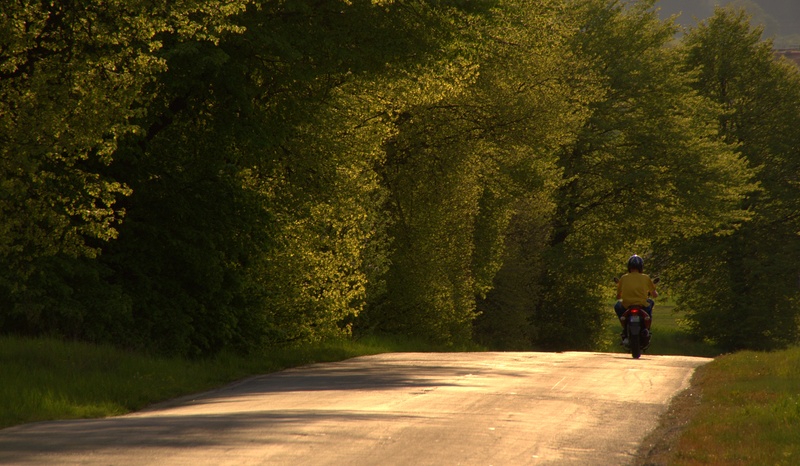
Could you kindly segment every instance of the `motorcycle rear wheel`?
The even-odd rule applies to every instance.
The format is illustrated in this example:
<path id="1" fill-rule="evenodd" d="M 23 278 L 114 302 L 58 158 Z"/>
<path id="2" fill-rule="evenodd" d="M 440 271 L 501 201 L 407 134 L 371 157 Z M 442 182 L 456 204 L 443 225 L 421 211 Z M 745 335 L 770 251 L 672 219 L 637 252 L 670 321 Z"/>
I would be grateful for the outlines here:
<path id="1" fill-rule="evenodd" d="M 640 358 L 641 354 L 640 335 L 630 335 L 630 345 L 632 357 L 636 359 Z"/>

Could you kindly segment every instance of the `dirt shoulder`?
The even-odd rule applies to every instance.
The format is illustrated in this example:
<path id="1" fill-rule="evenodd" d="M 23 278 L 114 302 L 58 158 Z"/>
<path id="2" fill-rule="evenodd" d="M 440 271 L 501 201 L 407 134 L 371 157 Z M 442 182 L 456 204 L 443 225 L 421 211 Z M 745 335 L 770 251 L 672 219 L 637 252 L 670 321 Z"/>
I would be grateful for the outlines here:
<path id="1" fill-rule="evenodd" d="M 694 384 L 697 377 L 697 372 L 692 380 L 692 385 L 673 399 L 666 413 L 661 417 L 658 427 L 646 436 L 639 449 L 633 464 L 637 466 L 667 466 L 674 463 L 673 459 L 676 452 L 676 448 L 681 435 L 694 416 L 701 403 L 701 389 Z"/>

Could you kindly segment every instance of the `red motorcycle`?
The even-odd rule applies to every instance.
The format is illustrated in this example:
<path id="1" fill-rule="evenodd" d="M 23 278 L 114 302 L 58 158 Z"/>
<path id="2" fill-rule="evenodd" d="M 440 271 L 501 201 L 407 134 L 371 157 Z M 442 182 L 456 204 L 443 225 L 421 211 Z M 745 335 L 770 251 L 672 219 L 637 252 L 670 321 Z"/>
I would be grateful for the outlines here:
<path id="1" fill-rule="evenodd" d="M 629 348 L 634 359 L 640 358 L 641 354 L 649 347 L 651 338 L 650 328 L 652 319 L 642 306 L 631 306 L 619 319 L 624 323 L 625 327 L 623 343 L 627 342 L 626 348 Z"/>

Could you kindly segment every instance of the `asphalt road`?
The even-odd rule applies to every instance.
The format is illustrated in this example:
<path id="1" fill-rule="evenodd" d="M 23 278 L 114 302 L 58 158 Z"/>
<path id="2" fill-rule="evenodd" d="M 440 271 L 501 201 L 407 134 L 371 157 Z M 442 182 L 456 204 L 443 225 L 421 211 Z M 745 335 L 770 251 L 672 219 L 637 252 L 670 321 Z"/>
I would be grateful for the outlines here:
<path id="1" fill-rule="evenodd" d="M 356 358 L 338 363 L 318 364 L 252 378 L 217 390 L 177 400 L 135 414 L 107 419 L 34 423 L 0 430 L 0 464 L 47 465 L 332 465 L 620 465 L 632 462 L 636 449 L 676 393 L 687 387 L 692 371 L 709 360 L 702 358 L 645 355 L 638 361 L 625 354 L 577 353 L 398 353 Z"/>

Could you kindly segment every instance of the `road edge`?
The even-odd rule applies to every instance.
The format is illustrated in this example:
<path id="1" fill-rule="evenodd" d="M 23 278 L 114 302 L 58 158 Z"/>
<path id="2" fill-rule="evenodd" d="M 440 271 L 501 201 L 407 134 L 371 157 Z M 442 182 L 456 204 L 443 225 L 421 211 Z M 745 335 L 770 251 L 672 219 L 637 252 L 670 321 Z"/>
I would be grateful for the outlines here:
<path id="1" fill-rule="evenodd" d="M 656 428 L 647 434 L 636 453 L 634 462 L 634 466 L 670 466 L 678 443 L 682 434 L 694 417 L 702 402 L 702 389 L 697 385 L 698 371 L 702 371 L 702 365 L 693 371 L 688 386 L 673 397 L 667 409 L 662 415 Z"/>

